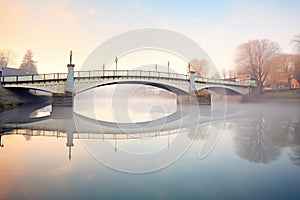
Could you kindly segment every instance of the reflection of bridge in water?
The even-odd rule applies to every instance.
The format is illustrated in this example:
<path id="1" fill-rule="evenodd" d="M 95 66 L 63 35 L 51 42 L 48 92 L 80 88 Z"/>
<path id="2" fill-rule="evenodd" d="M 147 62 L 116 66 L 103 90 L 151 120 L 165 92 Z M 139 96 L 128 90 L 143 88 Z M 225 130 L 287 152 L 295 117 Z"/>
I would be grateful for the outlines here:
<path id="1" fill-rule="evenodd" d="M 179 134 L 184 134 L 192 140 L 197 135 L 206 127 L 215 123 L 220 123 L 224 121 L 224 115 L 211 117 L 210 106 L 203 106 L 198 110 L 194 110 L 195 106 L 178 106 L 178 110 L 174 113 L 162 118 L 146 122 L 128 123 L 119 123 L 96 120 L 84 116 L 74 112 L 72 107 L 53 107 L 50 116 L 35 118 L 30 118 L 24 114 L 23 118 L 0 125 L 3 131 L 6 130 L 6 134 L 12 134 L 28 136 L 62 137 L 67 139 L 66 147 L 69 147 L 69 156 L 71 156 L 71 147 L 74 146 L 73 141 L 75 139 L 84 139 L 121 140 L 140 139 L 144 138 L 161 137 Z M 233 116 L 233 118 L 239 117 L 241 115 Z M 216 133 L 210 133 L 213 134 L 220 134 L 220 132 Z M 168 146 L 170 145 L 168 139 Z M 217 138 L 217 136 L 212 138 Z"/>

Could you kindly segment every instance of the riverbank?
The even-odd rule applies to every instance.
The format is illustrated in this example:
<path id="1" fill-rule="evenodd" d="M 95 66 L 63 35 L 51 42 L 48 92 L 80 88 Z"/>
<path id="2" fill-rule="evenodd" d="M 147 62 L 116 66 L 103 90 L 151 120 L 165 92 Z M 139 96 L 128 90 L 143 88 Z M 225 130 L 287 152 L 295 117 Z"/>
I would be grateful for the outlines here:
<path id="1" fill-rule="evenodd" d="M 0 111 L 8 109 L 15 108 L 25 103 L 25 101 L 23 100 L 15 94 L 1 87 L 0 88 Z"/>
<path id="2" fill-rule="evenodd" d="M 50 101 L 50 97 L 41 96 L 37 96 L 33 95 L 27 91 L 21 91 L 21 90 L 16 93 L 10 91 L 0 86 L 0 111 L 16 108 L 21 106 L 22 105 L 27 105 L 34 104 L 38 102 L 45 101 Z"/>
<path id="3" fill-rule="evenodd" d="M 300 102 L 300 91 L 292 90 L 288 91 L 265 91 L 261 94 L 259 94 L 256 92 L 245 95 L 243 95 L 242 100 L 242 102 L 272 102 L 287 101 Z"/>

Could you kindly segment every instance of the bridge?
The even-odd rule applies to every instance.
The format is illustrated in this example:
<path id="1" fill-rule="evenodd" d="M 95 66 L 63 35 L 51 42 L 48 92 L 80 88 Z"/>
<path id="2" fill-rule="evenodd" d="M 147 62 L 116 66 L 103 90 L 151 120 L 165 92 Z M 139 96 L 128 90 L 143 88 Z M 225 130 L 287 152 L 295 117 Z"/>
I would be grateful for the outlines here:
<path id="1" fill-rule="evenodd" d="M 1 83 L 4 88 L 25 88 L 39 90 L 51 93 L 55 96 L 57 94 L 61 95 L 70 94 L 73 96 L 90 89 L 107 85 L 118 84 L 138 84 L 154 86 L 160 88 L 170 91 L 178 95 L 182 95 L 191 94 L 204 89 L 207 89 L 215 91 L 224 91 L 239 94 L 246 94 L 250 92 L 255 85 L 251 85 L 250 83 L 229 81 L 218 79 L 199 77 L 195 77 L 194 72 L 189 73 L 189 75 L 173 73 L 153 71 L 133 70 L 104 70 L 82 71 L 74 71 L 74 64 L 68 64 L 68 73 L 36 74 L 38 75 L 9 76 L 1 77 Z"/>

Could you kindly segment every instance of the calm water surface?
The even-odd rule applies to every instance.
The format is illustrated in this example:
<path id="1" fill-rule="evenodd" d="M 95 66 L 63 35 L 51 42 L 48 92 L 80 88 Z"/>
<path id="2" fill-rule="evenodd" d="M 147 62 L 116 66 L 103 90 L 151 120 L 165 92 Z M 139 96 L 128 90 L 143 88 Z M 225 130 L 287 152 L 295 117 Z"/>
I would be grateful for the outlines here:
<path id="1" fill-rule="evenodd" d="M 182 106 L 178 107 L 174 99 L 137 98 L 130 101 L 114 100 L 107 98 L 90 102 L 83 99 L 75 103 L 74 111 L 44 107 L 34 107 L 23 110 L 3 112 L 0 116 L 2 130 L 0 154 L 0 199 L 187 199 L 300 199 L 299 187 L 300 182 L 300 102 L 249 104 L 231 104 L 226 106 L 226 114 L 214 116 L 213 112 L 207 112 L 207 108 L 201 107 L 199 115 L 197 106 Z"/>

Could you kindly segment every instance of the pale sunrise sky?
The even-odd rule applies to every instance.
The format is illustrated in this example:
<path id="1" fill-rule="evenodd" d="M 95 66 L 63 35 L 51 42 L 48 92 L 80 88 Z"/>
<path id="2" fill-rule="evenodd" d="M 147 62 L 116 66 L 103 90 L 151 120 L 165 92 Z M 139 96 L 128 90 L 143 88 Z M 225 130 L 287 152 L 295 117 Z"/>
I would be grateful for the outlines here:
<path id="1" fill-rule="evenodd" d="M 251 39 L 260 39 L 267 38 L 279 44 L 283 52 L 294 52 L 291 42 L 294 36 L 300 34 L 300 1 L 294 0 L 249 0 L 205 1 L 197 0 L 193 1 L 157 0 L 74 0 L 0 0 L 0 49 L 11 49 L 16 53 L 17 57 L 15 65 L 9 67 L 18 67 L 27 49 L 32 49 L 40 73 L 67 72 L 66 66 L 69 61 L 69 51 L 73 49 L 73 60 L 78 70 L 88 56 L 98 45 L 116 35 L 131 30 L 142 28 L 160 28 L 175 31 L 187 36 L 199 44 L 207 53 L 219 69 L 234 67 L 234 56 L 235 50 L 238 45 Z"/>

